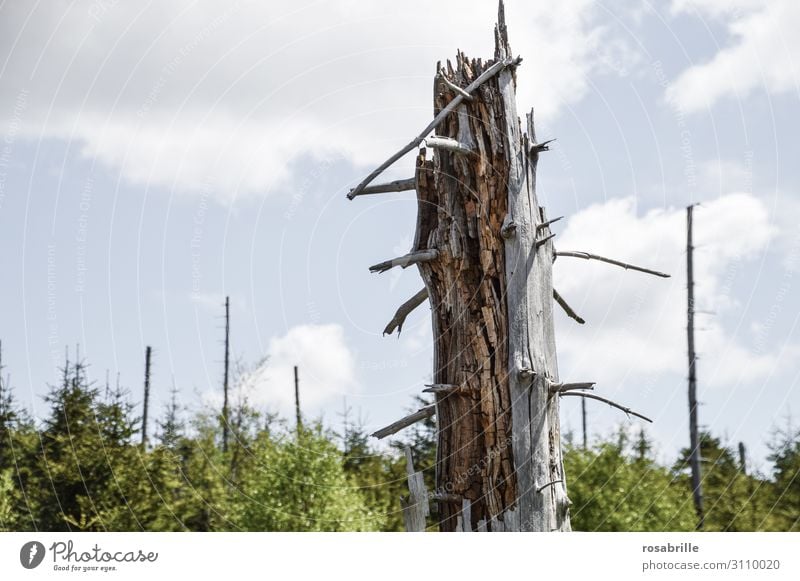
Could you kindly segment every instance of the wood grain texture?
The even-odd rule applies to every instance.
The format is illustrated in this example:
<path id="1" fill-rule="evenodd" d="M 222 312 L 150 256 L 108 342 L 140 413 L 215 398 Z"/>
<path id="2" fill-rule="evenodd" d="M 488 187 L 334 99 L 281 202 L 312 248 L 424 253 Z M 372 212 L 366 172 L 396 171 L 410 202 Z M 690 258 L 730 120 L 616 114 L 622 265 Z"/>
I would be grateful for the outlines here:
<path id="1" fill-rule="evenodd" d="M 463 515 L 463 505 L 440 502 L 441 530 L 476 530 L 479 520 L 489 521 L 513 505 L 516 497 L 513 461 L 511 455 L 510 402 L 506 369 L 507 352 L 504 251 L 500 230 L 506 213 L 506 148 L 501 127 L 501 100 L 496 80 L 489 80 L 473 93 L 474 100 L 461 103 L 438 127 L 437 136 L 459 144 L 459 148 L 434 148 L 430 159 L 423 149 L 417 159 L 418 218 L 414 252 L 434 248 L 440 252 L 436 260 L 417 264 L 429 293 L 433 317 L 435 350 L 433 384 L 459 387 L 430 390 L 436 395 L 438 432 L 437 469 L 437 490 L 463 496 L 470 506 L 469 515 Z M 455 64 L 448 62 L 439 73 L 453 85 L 468 86 L 495 65 L 458 54 Z M 435 82 L 434 114 L 448 109 L 454 97 L 447 83 Z M 474 151 L 474 155 L 463 155 L 463 150 Z"/>
<path id="2" fill-rule="evenodd" d="M 438 68 L 438 78 L 434 85 L 434 116 L 452 110 L 438 125 L 437 136 L 459 147 L 435 147 L 431 158 L 423 148 L 417 158 L 416 177 L 418 216 L 414 252 L 438 249 L 437 260 L 417 264 L 428 291 L 433 315 L 434 351 L 433 389 L 436 399 L 438 434 L 436 490 L 463 498 L 462 504 L 440 501 L 441 530 L 545 531 L 570 529 L 561 451 L 558 397 L 549 388 L 559 382 L 553 325 L 552 234 L 536 196 L 536 168 L 541 147 L 536 146 L 532 115 L 528 116 L 527 135 L 523 133 L 516 110 L 514 67 L 505 67 L 471 94 L 474 99 L 451 106 L 461 95 L 451 87 L 470 86 L 498 63 L 514 61 L 506 36 L 501 4 L 494 63 L 471 59 L 459 52 L 455 61 Z"/>

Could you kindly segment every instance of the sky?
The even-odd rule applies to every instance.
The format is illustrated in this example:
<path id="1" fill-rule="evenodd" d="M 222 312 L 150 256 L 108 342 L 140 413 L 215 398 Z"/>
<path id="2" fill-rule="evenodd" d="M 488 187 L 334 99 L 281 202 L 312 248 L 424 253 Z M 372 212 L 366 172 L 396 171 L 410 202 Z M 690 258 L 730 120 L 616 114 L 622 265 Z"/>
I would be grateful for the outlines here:
<path id="1" fill-rule="evenodd" d="M 19 400 L 40 417 L 47 409 L 42 398 L 63 364 L 66 345 L 86 359 L 98 386 L 117 377 L 139 403 L 146 345 L 154 347 L 152 409 L 162 410 L 174 385 L 188 410 L 221 402 L 224 296 L 231 296 L 232 349 L 248 398 L 257 406 L 290 415 L 293 404 L 292 367 L 299 365 L 303 412 L 337 429 L 345 406 L 372 431 L 402 416 L 432 374 L 430 311 L 421 307 L 410 316 L 399 338 L 380 335 L 396 308 L 423 286 L 414 268 L 374 276 L 367 266 L 408 252 L 413 239 L 416 208 L 413 192 L 345 199 L 348 189 L 428 124 L 432 114 L 432 82 L 437 64 L 461 50 L 474 57 L 492 57 L 496 2 L 437 1 L 155 2 L 6 0 L 0 3 L 0 329 L 4 363 Z M 539 138 L 558 138 L 539 164 L 538 193 L 550 216 L 567 216 L 555 228 L 557 249 L 590 251 L 673 274 L 666 280 L 567 257 L 554 264 L 555 287 L 587 321 L 582 327 L 558 313 L 556 327 L 560 374 L 564 381 L 595 381 L 597 392 L 654 418 L 647 428 L 665 462 L 687 445 L 685 207 L 699 202 L 695 215 L 699 422 L 730 444 L 745 443 L 756 467 L 766 471 L 770 433 L 800 411 L 800 279 L 799 115 L 800 5 L 790 0 L 666 0 L 658 2 L 567 0 L 557 3 L 506 0 L 511 48 L 525 59 L 518 71 L 518 110 L 534 109 Z M 639 425 L 597 402 L 587 402 L 592 436 Z M 564 430 L 580 431 L 579 404 L 574 398 L 561 404 Z M 413 152 L 385 174 L 386 180 L 411 177 Z"/>

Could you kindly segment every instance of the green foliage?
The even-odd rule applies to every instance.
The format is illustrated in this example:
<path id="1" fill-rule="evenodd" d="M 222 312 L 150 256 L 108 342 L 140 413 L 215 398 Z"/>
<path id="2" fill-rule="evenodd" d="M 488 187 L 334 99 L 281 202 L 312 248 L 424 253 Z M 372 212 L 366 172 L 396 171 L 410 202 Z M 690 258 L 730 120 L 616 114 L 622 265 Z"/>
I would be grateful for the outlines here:
<path id="1" fill-rule="evenodd" d="M 345 472 L 342 454 L 319 425 L 301 428 L 296 436 L 277 439 L 265 437 L 257 439 L 254 449 L 255 468 L 243 481 L 239 497 L 240 511 L 239 525 L 249 530 L 285 531 L 360 531 L 381 530 L 384 516 L 371 510 L 364 497 Z"/>
<path id="2" fill-rule="evenodd" d="M 723 445 L 720 440 L 707 433 L 700 433 L 701 477 L 705 517 L 703 530 L 712 531 L 747 531 L 772 530 L 775 523 L 768 506 L 770 494 L 770 483 L 755 475 L 746 474 L 736 457 L 734 450 Z M 691 492 L 691 485 L 689 463 L 689 449 L 683 449 L 674 468 L 683 489 Z"/>
<path id="3" fill-rule="evenodd" d="M 402 531 L 404 528 L 399 498 L 407 492 L 405 461 L 397 453 L 391 454 L 379 453 L 370 446 L 369 438 L 362 425 L 352 425 L 345 421 L 344 446 L 344 469 L 350 479 L 362 494 L 371 510 L 378 515 L 382 515 L 384 522 L 383 531 Z"/>
<path id="4" fill-rule="evenodd" d="M 667 469 L 660 467 L 650 455 L 651 446 L 642 433 L 633 447 L 624 432 L 620 432 L 616 440 L 602 441 L 586 451 L 569 444 L 565 449 L 564 460 L 569 496 L 573 503 L 571 510 L 572 529 L 586 531 L 685 531 L 694 529 L 694 514 L 687 491 L 675 483 L 671 474 Z"/>
<path id="5" fill-rule="evenodd" d="M 7 468 L 0 471 L 0 532 L 6 532 L 15 530 L 14 526 L 15 517 L 14 508 L 14 497 L 16 490 L 13 484 L 13 471 Z"/>
<path id="6" fill-rule="evenodd" d="M 793 430 L 790 424 L 787 430 L 778 430 L 774 435 L 773 440 L 770 445 L 771 451 L 770 460 L 774 463 L 773 474 L 775 485 L 772 489 L 767 508 L 767 513 L 772 519 L 770 530 L 800 532 L 800 431 Z"/>
<path id="7" fill-rule="evenodd" d="M 80 362 L 64 365 L 62 380 L 47 393 L 48 412 L 37 425 L 15 402 L 7 379 L 0 381 L 0 531 L 141 531 L 343 531 L 404 530 L 399 498 L 407 495 L 405 449 L 410 447 L 417 470 L 423 471 L 429 491 L 435 489 L 436 427 L 434 418 L 407 428 L 386 449 L 369 437 L 361 424 L 345 421 L 344 432 L 338 437 L 316 422 L 292 430 L 274 415 L 259 413 L 241 396 L 229 412 L 229 448 L 223 452 L 220 413 L 206 410 L 189 415 L 177 405 L 177 390 L 160 418 L 155 420 L 155 434 L 146 448 L 140 444 L 140 421 L 125 389 L 107 389 L 102 397 L 89 381 L 87 366 Z M 691 496 L 686 449 L 670 469 L 658 463 L 643 432 L 633 440 L 623 432 L 584 451 L 567 440 L 564 457 L 574 530 L 665 531 L 694 530 L 696 521 Z M 734 452 L 709 434 L 702 434 L 701 449 L 707 531 L 800 530 L 800 433 L 790 428 L 775 432 L 770 446 L 772 467 L 768 476 L 745 470 Z M 418 397 L 412 404 L 413 410 L 430 403 Z M 437 517 L 434 513 L 428 523 L 435 529 Z"/>

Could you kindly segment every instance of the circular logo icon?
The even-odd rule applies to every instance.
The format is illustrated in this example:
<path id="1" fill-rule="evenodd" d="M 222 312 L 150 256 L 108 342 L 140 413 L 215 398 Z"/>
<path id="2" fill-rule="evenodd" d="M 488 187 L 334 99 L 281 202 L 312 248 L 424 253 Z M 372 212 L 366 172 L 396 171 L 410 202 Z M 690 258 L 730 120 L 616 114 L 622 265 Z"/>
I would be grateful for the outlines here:
<path id="1" fill-rule="evenodd" d="M 24 544 L 20 551 L 20 561 L 23 567 L 27 569 L 33 569 L 40 565 L 45 556 L 45 548 L 43 544 L 37 541 L 32 541 Z"/>

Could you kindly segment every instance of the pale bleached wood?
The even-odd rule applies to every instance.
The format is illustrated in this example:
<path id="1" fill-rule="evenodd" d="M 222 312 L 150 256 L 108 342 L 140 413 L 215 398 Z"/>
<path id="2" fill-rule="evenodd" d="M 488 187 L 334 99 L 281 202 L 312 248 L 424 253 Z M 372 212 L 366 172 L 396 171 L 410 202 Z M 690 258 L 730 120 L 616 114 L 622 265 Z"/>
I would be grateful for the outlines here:
<path id="1" fill-rule="evenodd" d="M 539 153 L 545 151 L 549 151 L 549 144 L 557 140 L 555 139 L 551 139 L 541 143 L 535 143 L 530 146 L 529 152 L 531 155 Z"/>
<path id="2" fill-rule="evenodd" d="M 469 101 L 473 101 L 473 96 L 457 85 L 449 80 L 445 75 L 440 72 L 437 76 L 437 79 L 449 89 L 458 95 L 461 95 L 465 100 Z"/>
<path id="3" fill-rule="evenodd" d="M 566 496 L 566 486 L 551 486 L 546 494 L 537 494 L 537 483 L 564 479 L 561 452 L 558 398 L 550 398 L 549 385 L 558 380 L 552 309 L 552 273 L 553 247 L 550 239 L 537 246 L 537 233 L 548 239 L 548 227 L 537 227 L 547 221 L 540 209 L 536 192 L 536 174 L 539 149 L 529 145 L 536 143 L 532 111 L 527 117 L 527 136 L 523 136 L 518 121 L 515 94 L 515 81 L 509 69 L 498 74 L 498 82 L 503 101 L 509 169 L 507 194 L 509 221 L 517 225 L 512 235 L 505 239 L 506 296 L 508 313 L 509 375 L 512 406 L 512 443 L 517 483 L 517 508 L 513 519 L 504 519 L 504 530 L 547 531 L 554 530 L 570 530 L 569 514 L 560 508 L 560 497 Z M 496 57 L 507 59 L 510 53 L 501 6 L 496 36 Z"/>
<path id="4" fill-rule="evenodd" d="M 462 511 L 461 515 L 462 521 L 462 532 L 472 532 L 471 523 L 471 501 L 465 497 L 462 501 Z"/>
<path id="5" fill-rule="evenodd" d="M 426 287 L 419 291 L 410 299 L 400 306 L 391 320 L 384 329 L 383 334 L 392 334 L 396 328 L 399 336 L 403 325 L 408 315 L 428 299 L 428 291 Z"/>
<path id="6" fill-rule="evenodd" d="M 465 100 L 463 95 L 459 94 L 444 108 L 440 112 L 426 128 L 408 144 L 373 171 L 347 195 L 348 199 L 352 199 L 358 196 L 375 178 L 405 155 L 420 145 L 424 139 L 446 119 L 448 115 L 452 112 Z M 471 94 L 476 89 L 503 70 L 511 66 L 520 65 L 522 58 L 509 58 L 498 61 L 485 71 L 474 81 L 464 89 L 467 94 Z"/>
<path id="7" fill-rule="evenodd" d="M 359 196 L 386 193 L 406 191 L 415 189 L 415 178 L 408 178 L 410 179 L 398 180 L 382 184 L 372 185 L 364 188 L 359 192 L 354 194 L 355 189 L 352 189 L 348 195 L 350 199 Z"/>
<path id="8" fill-rule="evenodd" d="M 406 447 L 405 450 L 407 474 L 409 490 L 409 499 L 401 499 L 404 522 L 407 532 L 421 532 L 426 530 L 427 524 L 426 518 L 430 513 L 427 491 L 422 473 L 415 471 L 410 447 Z"/>
<path id="9" fill-rule="evenodd" d="M 465 155 L 470 155 L 476 153 L 469 146 L 455 139 L 438 136 L 425 138 L 425 143 L 426 147 L 445 150 L 454 153 Z"/>
<path id="10" fill-rule="evenodd" d="M 542 230 L 557 222 L 558 222 L 564 218 L 564 216 L 559 216 L 559 217 L 551 219 L 545 222 L 543 222 L 537 225 L 537 230 Z"/>
<path id="11" fill-rule="evenodd" d="M 561 393 L 569 391 L 580 390 L 593 390 L 594 388 L 595 382 L 576 382 L 574 383 L 557 383 L 551 384 L 550 389 L 551 393 Z"/>
<path id="12" fill-rule="evenodd" d="M 522 530 L 524 530 L 521 525 L 519 521 L 519 511 L 516 509 L 511 509 L 506 512 L 503 517 L 504 525 L 503 530 L 506 532 L 516 532 Z"/>
<path id="13" fill-rule="evenodd" d="M 411 252 L 401 257 L 395 258 L 369 267 L 370 272 L 377 273 L 382 273 L 395 267 L 399 266 L 405 269 L 410 265 L 433 260 L 438 257 L 438 251 L 435 249 L 428 249 Z"/>
<path id="14" fill-rule="evenodd" d="M 461 390 L 461 386 L 453 384 L 426 384 L 426 389 L 421 390 L 424 393 L 430 393 L 439 394 L 443 395 L 456 392 Z"/>
<path id="15" fill-rule="evenodd" d="M 370 435 L 378 439 L 382 439 L 416 423 L 431 417 L 435 414 L 435 405 L 429 405 L 379 430 Z"/>

